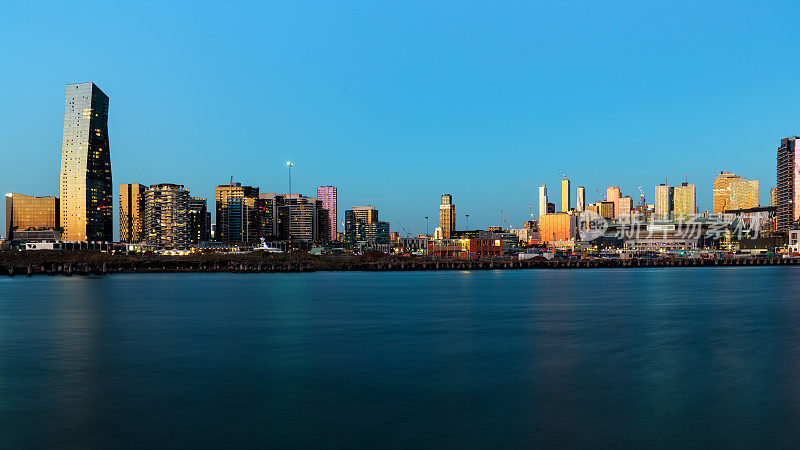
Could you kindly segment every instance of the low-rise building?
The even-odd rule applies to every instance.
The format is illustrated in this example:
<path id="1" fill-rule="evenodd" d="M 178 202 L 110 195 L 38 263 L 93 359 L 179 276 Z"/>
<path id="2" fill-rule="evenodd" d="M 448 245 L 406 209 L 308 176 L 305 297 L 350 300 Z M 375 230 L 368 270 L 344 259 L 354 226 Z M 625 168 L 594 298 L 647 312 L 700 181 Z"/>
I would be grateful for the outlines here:
<path id="1" fill-rule="evenodd" d="M 430 241 L 428 245 L 428 254 L 436 257 L 448 259 L 462 259 L 467 260 L 498 257 L 503 255 L 503 241 L 498 239 L 455 238 L 457 239 L 442 239 Z"/>

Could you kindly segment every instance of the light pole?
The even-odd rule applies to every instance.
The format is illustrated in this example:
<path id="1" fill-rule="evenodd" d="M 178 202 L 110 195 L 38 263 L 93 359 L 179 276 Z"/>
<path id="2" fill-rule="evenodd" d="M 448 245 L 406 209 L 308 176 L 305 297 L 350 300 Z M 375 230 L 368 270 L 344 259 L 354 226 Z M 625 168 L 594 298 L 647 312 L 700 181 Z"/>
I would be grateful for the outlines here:
<path id="1" fill-rule="evenodd" d="M 468 221 L 469 217 L 469 214 L 465 214 L 466 220 L 466 231 L 469 231 Z"/>
<path id="2" fill-rule="evenodd" d="M 289 184 L 289 193 L 291 196 L 292 191 L 291 182 L 291 169 L 293 165 L 293 163 L 289 161 L 287 161 L 286 164 L 288 167 L 289 176 L 288 180 Z"/>
<path id="3" fill-rule="evenodd" d="M 426 224 L 426 237 L 428 236 L 429 232 L 429 220 L 428 222 L 429 217 L 427 216 L 425 216 Z"/>
<path id="4" fill-rule="evenodd" d="M 289 216 L 289 222 L 288 226 L 289 236 L 288 235 L 289 241 L 289 251 L 291 254 L 293 245 L 292 244 L 292 203 L 291 196 L 292 192 L 291 181 L 291 169 L 293 165 L 292 161 L 287 161 L 286 164 L 288 168 L 288 172 L 289 178 L 288 177 L 289 187 L 289 194 L 287 199 Z"/>

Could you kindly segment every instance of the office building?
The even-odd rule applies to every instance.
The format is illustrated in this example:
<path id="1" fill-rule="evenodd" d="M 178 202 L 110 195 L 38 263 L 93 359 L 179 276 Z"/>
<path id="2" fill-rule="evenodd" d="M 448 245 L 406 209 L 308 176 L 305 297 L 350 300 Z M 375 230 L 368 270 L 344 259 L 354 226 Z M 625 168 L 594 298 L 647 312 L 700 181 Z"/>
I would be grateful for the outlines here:
<path id="1" fill-rule="evenodd" d="M 561 208 L 562 212 L 569 212 L 571 203 L 570 194 L 571 196 L 570 187 L 570 180 L 565 176 L 562 180 L 561 185 L 562 195 L 561 204 Z"/>
<path id="2" fill-rule="evenodd" d="M 317 190 L 317 199 L 322 201 L 322 208 L 328 211 L 330 235 L 330 241 L 336 241 L 338 229 L 337 202 L 337 188 L 333 186 L 320 186 Z"/>
<path id="3" fill-rule="evenodd" d="M 585 187 L 581 186 L 577 187 L 576 205 L 576 209 L 579 213 L 584 211 L 586 205 L 585 200 Z"/>
<path id="4" fill-rule="evenodd" d="M 611 186 L 606 188 L 606 201 L 614 204 L 614 218 L 621 213 L 620 209 L 619 200 L 621 196 L 621 191 L 619 187 L 615 186 Z"/>
<path id="5" fill-rule="evenodd" d="M 655 215 L 658 220 L 671 220 L 671 215 L 673 211 L 673 188 L 670 186 L 663 183 L 655 187 Z"/>
<path id="6" fill-rule="evenodd" d="M 216 224 L 215 241 L 222 242 L 248 245 L 260 242 L 261 234 L 261 227 L 260 210 L 256 206 L 256 202 L 259 197 L 259 191 L 258 187 L 244 186 L 239 183 L 232 182 L 227 185 L 218 185 L 215 191 L 216 203 Z"/>
<path id="7" fill-rule="evenodd" d="M 777 205 L 777 188 L 771 188 L 770 191 L 770 206 L 772 207 L 776 207 Z"/>
<path id="8" fill-rule="evenodd" d="M 675 220 L 685 220 L 693 218 L 696 213 L 696 192 L 695 185 L 684 182 L 679 186 L 673 187 L 673 212 Z"/>
<path id="9" fill-rule="evenodd" d="M 149 186 L 145 191 L 145 233 L 146 243 L 160 249 L 175 250 L 187 249 L 191 241 L 190 232 L 189 202 L 190 200 L 189 191 L 181 185 L 164 183 Z"/>
<path id="10" fill-rule="evenodd" d="M 444 238 L 449 238 L 454 230 L 456 225 L 455 206 L 452 202 L 452 196 L 449 194 L 445 194 L 441 196 L 441 203 L 439 207 L 439 227 L 441 227 Z"/>
<path id="11" fill-rule="evenodd" d="M 759 184 L 758 180 L 751 180 L 726 171 L 721 171 L 714 179 L 712 183 L 713 189 L 713 212 L 716 214 L 729 210 L 734 210 L 755 208 L 759 206 Z"/>
<path id="12" fill-rule="evenodd" d="M 63 229 L 63 241 L 113 241 L 113 192 L 108 131 L 108 115 L 109 99 L 94 83 L 84 83 L 67 85 L 66 92 L 60 175 L 60 218 Z"/>
<path id="13" fill-rule="evenodd" d="M 629 196 L 624 196 L 619 198 L 615 207 L 615 217 L 629 217 L 633 208 L 633 199 Z"/>
<path id="14" fill-rule="evenodd" d="M 371 206 L 356 206 L 345 212 L 345 240 L 351 245 L 362 249 L 379 249 L 383 250 L 385 245 L 389 244 L 389 222 L 379 222 L 379 217 L 378 210 Z M 444 234 L 444 229 L 439 233 Z M 438 231 L 442 227 L 437 227 Z"/>
<path id="15" fill-rule="evenodd" d="M 329 242 L 331 235 L 331 223 L 328 209 L 324 208 L 324 203 L 321 199 L 307 197 L 300 194 L 289 194 L 263 193 L 258 196 L 257 206 L 259 213 L 261 236 L 271 240 L 291 240 L 295 242 Z"/>
<path id="16" fill-rule="evenodd" d="M 597 205 L 597 210 L 599 215 L 606 219 L 613 219 L 616 215 L 616 206 L 615 202 L 611 201 L 600 201 L 596 203 Z"/>
<path id="17" fill-rule="evenodd" d="M 538 213 L 539 217 L 540 217 L 548 213 L 548 203 L 547 190 L 546 185 L 539 186 L 538 205 Z"/>
<path id="18" fill-rule="evenodd" d="M 24 232 L 29 231 L 46 232 L 50 236 L 54 236 L 49 240 L 56 240 L 61 236 L 60 231 L 61 226 L 59 216 L 60 212 L 59 197 L 37 197 L 14 193 L 8 193 L 6 197 L 6 241 L 18 240 L 25 235 L 32 235 Z M 37 237 L 43 233 L 36 233 Z"/>
<path id="19" fill-rule="evenodd" d="M 146 187 L 140 183 L 119 184 L 119 241 L 125 243 L 140 243 L 145 241 L 144 223 L 145 215 L 145 193 Z"/>
<path id="20" fill-rule="evenodd" d="M 539 218 L 539 238 L 542 243 L 547 243 L 551 241 L 566 241 L 573 240 L 577 235 L 578 214 L 562 213 L 548 214 Z"/>
<path id="21" fill-rule="evenodd" d="M 796 144 L 800 137 L 796 136 L 781 139 L 777 154 L 777 180 L 776 205 L 777 209 L 776 218 L 776 231 L 783 232 L 797 228 L 797 222 L 800 217 L 800 177 L 797 169 L 800 165 L 800 153 L 796 148 Z"/>
<path id="22" fill-rule="evenodd" d="M 207 208 L 207 201 L 205 198 L 189 197 L 188 208 L 189 243 L 198 244 L 203 242 L 207 242 L 211 240 L 211 215 Z"/>

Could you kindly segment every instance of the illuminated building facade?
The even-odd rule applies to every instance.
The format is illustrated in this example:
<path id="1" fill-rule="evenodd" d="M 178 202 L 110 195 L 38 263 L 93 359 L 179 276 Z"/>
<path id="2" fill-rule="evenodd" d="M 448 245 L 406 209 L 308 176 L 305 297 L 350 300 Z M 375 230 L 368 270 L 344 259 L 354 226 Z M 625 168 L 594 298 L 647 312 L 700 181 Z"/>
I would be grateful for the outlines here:
<path id="1" fill-rule="evenodd" d="M 207 201 L 205 198 L 189 197 L 188 204 L 189 243 L 196 244 L 203 242 L 207 242 L 211 240 L 210 233 L 211 224 L 210 223 L 210 213 L 207 209 Z"/>
<path id="2" fill-rule="evenodd" d="M 338 228 L 337 205 L 337 188 L 333 186 L 320 186 L 317 190 L 317 199 L 322 202 L 322 208 L 326 210 L 329 218 L 329 231 L 330 241 L 336 241 Z"/>
<path id="3" fill-rule="evenodd" d="M 577 225 L 578 215 L 567 213 L 554 213 L 540 217 L 539 224 L 539 238 L 542 243 L 546 243 L 552 241 L 565 241 L 572 240 L 576 237 L 577 231 Z"/>
<path id="4" fill-rule="evenodd" d="M 456 220 L 455 217 L 455 206 L 452 202 L 452 194 L 444 194 L 441 198 L 441 203 L 439 207 L 439 226 L 442 230 L 443 235 L 445 239 L 449 238 L 455 229 Z"/>
<path id="5" fill-rule="evenodd" d="M 696 212 L 696 189 L 694 184 L 689 184 L 684 182 L 679 186 L 675 186 L 673 189 L 673 212 L 676 220 L 685 220 L 693 217 Z"/>
<path id="6" fill-rule="evenodd" d="M 751 180 L 726 171 L 721 171 L 714 179 L 712 183 L 713 189 L 713 213 L 717 214 L 729 210 L 734 210 L 755 208 L 759 206 L 759 184 L 758 180 Z"/>
<path id="7" fill-rule="evenodd" d="M 673 188 L 670 186 L 663 183 L 655 187 L 655 202 L 654 209 L 657 220 L 670 220 L 673 209 Z"/>
<path id="8" fill-rule="evenodd" d="M 568 212 L 570 209 L 571 200 L 570 195 L 571 197 L 570 186 L 570 180 L 564 176 L 561 183 L 561 191 L 562 196 L 561 205 L 561 212 Z"/>
<path id="9" fill-rule="evenodd" d="M 777 231 L 784 232 L 794 228 L 800 218 L 800 177 L 798 173 L 800 169 L 800 154 L 797 150 L 796 146 L 799 136 L 795 136 L 782 139 L 777 152 L 777 185 L 776 202 L 777 212 L 776 227 Z"/>
<path id="10" fill-rule="evenodd" d="M 122 243 L 140 243 L 145 241 L 144 223 L 145 215 L 145 193 L 146 187 L 140 183 L 119 184 L 119 238 Z"/>
<path id="11" fill-rule="evenodd" d="M 503 255 L 503 241 L 499 239 L 465 238 L 447 239 L 433 240 L 428 242 L 428 254 L 439 258 L 472 260 L 485 258 L 497 257 Z"/>
<path id="12" fill-rule="evenodd" d="M 345 212 L 345 240 L 350 244 L 354 246 L 359 246 L 363 249 L 376 249 L 389 244 L 389 223 L 378 221 L 378 210 L 371 206 L 356 206 Z"/>
<path id="13" fill-rule="evenodd" d="M 50 230 L 55 231 L 60 229 L 60 223 L 59 216 L 60 212 L 59 201 L 58 197 L 37 197 L 14 193 L 6 194 L 6 239 L 10 241 L 15 239 L 15 232 L 18 234 L 23 231 L 39 231 Z"/>
<path id="14" fill-rule="evenodd" d="M 581 212 L 585 211 L 584 210 L 586 205 L 585 200 L 585 187 L 581 186 L 577 186 L 576 207 L 576 211 Z"/>
<path id="15" fill-rule="evenodd" d="M 67 85 L 66 92 L 60 177 L 60 218 L 63 229 L 63 241 L 113 241 L 113 202 L 111 166 L 107 123 L 108 119 L 109 98 L 95 85 L 91 82 Z"/>
<path id="16" fill-rule="evenodd" d="M 164 183 L 149 186 L 145 191 L 145 235 L 147 244 L 152 245 L 160 249 L 179 250 L 186 249 L 191 242 L 189 218 L 189 191 L 184 186 Z"/>
<path id="17" fill-rule="evenodd" d="M 619 201 L 621 195 L 621 191 L 619 187 L 615 186 L 611 186 L 606 189 L 606 201 L 614 203 L 614 209 L 612 218 L 620 214 Z"/>
<path id="18" fill-rule="evenodd" d="M 260 210 L 256 204 L 259 197 L 259 191 L 258 187 L 244 186 L 239 183 L 231 183 L 227 185 L 218 185 L 215 191 L 216 209 L 216 222 L 215 241 L 239 244 L 257 244 L 262 236 Z"/>
<path id="19" fill-rule="evenodd" d="M 548 213 L 548 203 L 547 190 L 546 185 L 539 186 L 538 203 L 538 212 L 540 217 Z"/>

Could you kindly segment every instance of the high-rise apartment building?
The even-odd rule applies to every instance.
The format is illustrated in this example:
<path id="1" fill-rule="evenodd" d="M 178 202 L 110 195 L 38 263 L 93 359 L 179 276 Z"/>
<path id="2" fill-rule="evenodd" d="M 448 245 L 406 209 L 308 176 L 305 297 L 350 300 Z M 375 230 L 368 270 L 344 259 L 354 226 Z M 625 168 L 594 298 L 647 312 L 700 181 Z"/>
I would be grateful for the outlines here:
<path id="1" fill-rule="evenodd" d="M 189 241 L 193 244 L 210 241 L 211 216 L 207 208 L 207 201 L 205 198 L 193 197 L 190 196 L 188 202 L 188 211 Z"/>
<path id="2" fill-rule="evenodd" d="M 94 83 L 84 83 L 67 85 L 66 92 L 60 175 L 60 218 L 63 229 L 62 239 L 66 241 L 113 241 L 113 192 L 108 131 L 108 115 L 109 99 Z"/>
<path id="3" fill-rule="evenodd" d="M 548 213 L 548 201 L 547 190 L 546 185 L 539 186 L 538 205 L 538 214 L 540 218 Z"/>
<path id="4" fill-rule="evenodd" d="M 751 180 L 726 171 L 721 171 L 714 179 L 712 183 L 713 191 L 713 213 L 717 214 L 729 210 L 747 209 L 759 207 L 759 184 L 758 180 Z"/>
<path id="5" fill-rule="evenodd" d="M 673 213 L 676 220 L 684 220 L 692 218 L 696 213 L 696 189 L 694 184 L 688 184 L 687 182 L 683 182 L 680 186 L 675 186 L 673 189 Z"/>
<path id="6" fill-rule="evenodd" d="M 145 241 L 144 225 L 145 213 L 145 193 L 146 187 L 140 183 L 119 184 L 119 238 L 122 243 L 140 243 Z"/>
<path id="7" fill-rule="evenodd" d="M 655 209 L 654 211 L 657 219 L 662 220 L 670 220 L 673 209 L 673 188 L 670 186 L 663 183 L 655 187 Z"/>
<path id="8" fill-rule="evenodd" d="M 631 212 L 633 209 L 633 199 L 629 196 L 624 196 L 619 198 L 615 207 L 615 217 L 625 217 L 630 216 Z"/>
<path id="9" fill-rule="evenodd" d="M 449 239 L 455 229 L 456 223 L 455 206 L 452 202 L 452 198 L 451 194 L 445 194 L 441 196 L 441 203 L 439 207 L 439 226 L 442 230 L 443 235 L 445 239 Z"/>
<path id="10" fill-rule="evenodd" d="M 189 191 L 180 185 L 164 183 L 149 186 L 145 191 L 145 232 L 147 244 L 152 245 L 160 249 L 173 249 L 177 250 L 186 249 L 191 242 L 190 229 L 189 203 L 190 199 Z"/>
<path id="11" fill-rule="evenodd" d="M 336 241 L 338 229 L 337 214 L 337 188 L 333 186 L 320 186 L 317 190 L 317 199 L 322 201 L 322 208 L 328 211 L 330 235 L 330 241 Z"/>
<path id="12" fill-rule="evenodd" d="M 776 227 L 777 231 L 787 231 L 794 228 L 800 218 L 800 177 L 798 173 L 800 169 L 800 154 L 797 150 L 796 145 L 800 136 L 782 138 L 777 153 L 777 158 Z"/>
<path id="13" fill-rule="evenodd" d="M 6 239 L 10 241 L 16 239 L 15 234 L 22 234 L 23 231 L 40 231 L 47 230 L 56 231 L 60 229 L 59 213 L 60 215 L 59 200 L 57 197 L 35 197 L 14 193 L 10 193 L 6 195 Z"/>
<path id="14" fill-rule="evenodd" d="M 356 206 L 345 212 L 345 240 L 349 243 L 354 246 L 360 245 L 364 248 L 378 248 L 389 243 L 389 223 L 378 221 L 378 210 L 371 206 Z"/>
<path id="15" fill-rule="evenodd" d="M 564 177 L 562 180 L 561 185 L 562 194 L 561 207 L 561 212 L 569 212 L 571 202 L 570 181 L 568 178 Z"/>
<path id="16" fill-rule="evenodd" d="M 227 185 L 218 185 L 215 191 L 216 203 L 216 222 L 215 241 L 222 242 L 244 244 L 254 244 L 259 242 L 262 236 L 261 227 L 260 211 L 256 204 L 259 197 L 259 191 L 258 187 L 244 186 L 239 183 L 231 183 Z"/>
<path id="17" fill-rule="evenodd" d="M 777 188 L 771 188 L 770 191 L 770 206 L 775 207 L 777 206 Z"/>
<path id="18" fill-rule="evenodd" d="M 585 208 L 586 204 L 585 203 L 585 187 L 581 186 L 577 186 L 576 206 L 576 210 L 579 212 L 583 212 Z"/>
<path id="19" fill-rule="evenodd" d="M 331 234 L 330 229 L 331 223 L 328 209 L 324 208 L 322 200 L 308 197 L 298 194 L 291 194 L 261 193 L 256 204 L 260 214 L 260 222 L 261 236 L 269 239 L 290 240 L 297 242 L 329 242 Z"/>
<path id="20" fill-rule="evenodd" d="M 606 188 L 606 201 L 614 203 L 614 217 L 620 215 L 620 209 L 619 200 L 621 196 L 621 191 L 619 187 L 615 186 L 611 186 Z"/>

